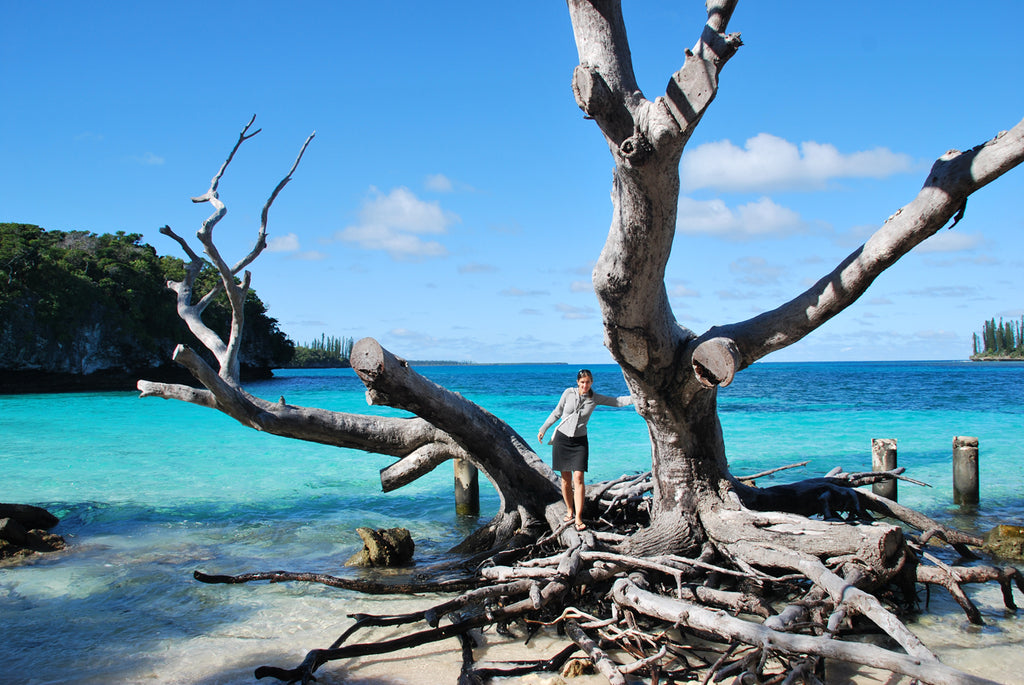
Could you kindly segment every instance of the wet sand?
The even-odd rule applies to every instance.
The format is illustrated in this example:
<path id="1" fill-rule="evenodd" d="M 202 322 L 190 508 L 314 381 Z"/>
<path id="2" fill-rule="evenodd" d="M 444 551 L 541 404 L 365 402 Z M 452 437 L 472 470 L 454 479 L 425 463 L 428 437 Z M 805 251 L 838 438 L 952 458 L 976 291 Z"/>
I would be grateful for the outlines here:
<path id="1" fill-rule="evenodd" d="M 151 655 L 144 669 L 135 673 L 127 682 L 189 683 L 196 685 L 254 683 L 253 671 L 260 665 L 292 667 L 300 663 L 309 649 L 328 646 L 351 622 L 343 613 L 397 614 L 420 609 L 440 602 L 439 595 L 419 598 L 349 596 L 343 599 L 332 593 L 316 592 L 310 597 L 296 587 L 283 593 L 266 586 L 248 588 L 247 599 L 261 603 L 260 610 L 238 624 L 224 626 L 208 635 L 171 645 L 160 655 Z M 1015 616 L 1003 610 L 999 588 L 983 588 L 971 593 L 986 617 L 985 627 L 970 626 L 952 599 L 932 597 L 932 611 L 910 626 L 946 664 L 1007 685 L 1024 685 L 1024 615 Z M 396 653 L 328 663 L 315 673 L 321 685 L 425 685 L 457 683 L 461 665 L 459 641 L 451 639 Z M 489 632 L 481 636 L 486 646 L 475 651 L 478 661 L 549 659 L 567 643 L 550 631 L 543 631 L 527 645 Z M 909 685 L 911 679 L 863 667 L 855 667 L 839 662 L 829 662 L 825 668 L 829 685 Z M 552 674 L 533 674 L 494 681 L 503 685 L 590 685 L 608 682 L 597 674 L 568 679 Z M 408 633 L 409 629 L 374 628 L 359 632 L 348 643 L 387 639 Z"/>

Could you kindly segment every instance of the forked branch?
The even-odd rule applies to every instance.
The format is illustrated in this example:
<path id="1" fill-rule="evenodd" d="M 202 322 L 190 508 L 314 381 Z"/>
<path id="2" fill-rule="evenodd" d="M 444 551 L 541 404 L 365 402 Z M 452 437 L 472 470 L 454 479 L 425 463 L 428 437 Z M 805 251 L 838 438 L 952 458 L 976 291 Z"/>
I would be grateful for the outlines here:
<path id="1" fill-rule="evenodd" d="M 261 221 L 254 246 L 248 254 L 232 267 L 227 264 L 213 241 L 213 230 L 227 212 L 226 205 L 219 199 L 219 183 L 242 143 L 257 135 L 261 129 L 250 132 L 255 119 L 255 114 L 244 127 L 230 153 L 211 181 L 209 189 L 202 195 L 192 198 L 193 203 L 210 203 L 215 210 L 203 223 L 197 235 L 205 253 L 220 275 L 220 281 L 207 293 L 196 301 L 194 290 L 196 281 L 205 262 L 188 244 L 186 240 L 166 226 L 160 230 L 180 244 L 189 257 L 184 280 L 180 282 L 169 282 L 167 286 L 176 292 L 178 313 L 193 333 L 218 361 L 220 377 L 235 385 L 239 384 L 241 335 L 244 322 L 244 304 L 248 294 L 251 275 L 246 271 L 240 282 L 236 280 L 237 274 L 254 261 L 266 247 L 267 224 L 270 208 L 280 192 L 291 179 L 315 132 L 306 139 L 289 171 L 277 185 L 265 203 L 261 213 Z M 222 291 L 226 293 L 233 313 L 227 342 L 203 322 L 202 314 L 215 296 Z"/>

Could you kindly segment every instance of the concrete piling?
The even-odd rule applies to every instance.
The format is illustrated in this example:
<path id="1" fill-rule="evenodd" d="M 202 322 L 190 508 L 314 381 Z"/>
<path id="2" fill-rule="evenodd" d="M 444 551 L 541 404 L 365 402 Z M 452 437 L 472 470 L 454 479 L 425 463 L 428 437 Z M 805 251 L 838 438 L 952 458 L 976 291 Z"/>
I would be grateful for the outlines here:
<path id="1" fill-rule="evenodd" d="M 881 438 L 883 439 L 872 439 L 872 471 L 889 471 L 897 468 L 897 439 Z M 893 501 L 897 501 L 897 483 L 896 478 L 888 481 L 873 483 L 872 488 L 873 493 Z"/>
<path id="2" fill-rule="evenodd" d="M 454 490 L 457 515 L 475 516 L 479 514 L 480 509 L 479 498 L 479 477 L 478 470 L 470 461 L 462 459 L 454 459 Z"/>
<path id="3" fill-rule="evenodd" d="M 979 441 L 978 437 L 955 436 L 953 440 L 953 498 L 954 504 L 963 505 L 976 505 L 980 502 L 979 455 Z"/>

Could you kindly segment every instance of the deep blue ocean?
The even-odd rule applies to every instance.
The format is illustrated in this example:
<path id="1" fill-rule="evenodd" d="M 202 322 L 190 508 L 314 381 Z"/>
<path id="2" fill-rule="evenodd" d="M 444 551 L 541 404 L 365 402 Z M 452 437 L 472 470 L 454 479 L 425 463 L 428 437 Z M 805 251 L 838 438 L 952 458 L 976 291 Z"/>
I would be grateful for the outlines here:
<path id="1" fill-rule="evenodd" d="M 0 567 L 0 683 L 252 683 L 252 668 L 264 663 L 290 664 L 308 648 L 330 644 L 349 610 L 380 610 L 382 600 L 309 585 L 204 586 L 192 580 L 193 570 L 227 574 L 278 569 L 345 574 L 344 561 L 361 546 L 354 528 L 405 526 L 412 530 L 420 563 L 429 562 L 469 532 L 477 522 L 454 515 L 450 464 L 395 493 L 380 493 L 379 471 L 393 459 L 260 434 L 213 410 L 124 392 L 0 396 L 0 501 L 44 505 L 63 520 L 54 531 L 66 537 L 70 549 L 17 567 Z M 1024 363 L 917 362 L 762 363 L 745 370 L 718 397 L 731 470 L 740 476 L 806 460 L 808 464 L 760 481 L 763 485 L 822 475 L 837 465 L 850 472 L 871 470 L 871 438 L 896 438 L 899 466 L 931 488 L 900 483 L 898 500 L 954 525 L 980 534 L 999 522 L 1024 523 Z M 509 423 L 530 443 L 563 389 L 573 384 L 577 367 L 565 365 L 420 366 L 422 375 L 471 399 Z M 274 379 L 249 385 L 250 392 L 269 399 L 348 412 L 400 414 L 366 404 L 363 386 L 350 370 L 279 370 Z M 646 426 L 632 409 L 599 408 L 591 422 L 590 482 L 650 468 Z M 935 641 L 977 640 L 944 660 L 974 664 L 970 652 L 984 646 L 994 655 L 1004 639 L 1019 653 L 1024 618 L 1003 615 L 996 588 L 986 629 L 962 632 L 963 618 L 937 600 L 938 618 L 930 619 Z M 981 505 L 968 513 L 952 503 L 951 462 L 953 436 L 980 438 Z M 627 392 L 617 366 L 594 366 L 595 390 L 612 396 Z M 323 674 L 320 682 L 424 682 L 342 669 Z M 494 512 L 496 498 L 486 483 L 481 483 L 483 518 Z M 1024 682 L 1022 675 L 1007 675 L 1001 682 Z"/>

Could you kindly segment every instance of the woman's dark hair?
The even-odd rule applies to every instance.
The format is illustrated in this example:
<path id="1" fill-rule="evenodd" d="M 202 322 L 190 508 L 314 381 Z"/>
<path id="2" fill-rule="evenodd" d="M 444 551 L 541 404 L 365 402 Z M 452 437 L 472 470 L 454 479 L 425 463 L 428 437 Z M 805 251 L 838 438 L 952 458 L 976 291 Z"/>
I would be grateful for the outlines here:
<path id="1" fill-rule="evenodd" d="M 575 379 L 579 380 L 584 377 L 588 377 L 593 378 L 592 372 L 588 369 L 583 368 L 579 370 Z"/>

